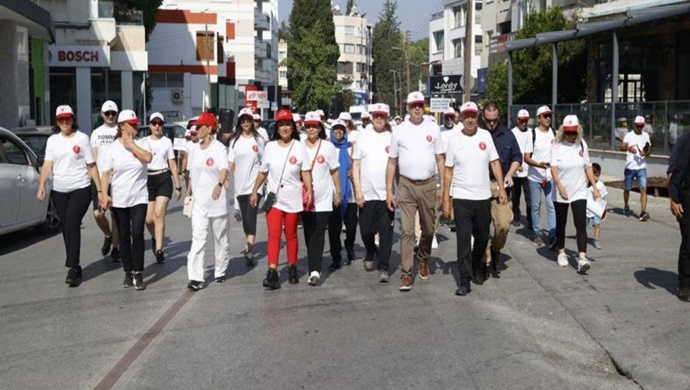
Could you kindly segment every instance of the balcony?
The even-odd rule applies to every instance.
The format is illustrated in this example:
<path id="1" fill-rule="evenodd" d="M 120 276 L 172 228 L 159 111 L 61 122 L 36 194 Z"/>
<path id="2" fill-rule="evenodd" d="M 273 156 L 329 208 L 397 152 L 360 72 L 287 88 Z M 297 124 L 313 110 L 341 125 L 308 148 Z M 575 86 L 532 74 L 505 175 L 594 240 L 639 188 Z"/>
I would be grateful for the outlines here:
<path id="1" fill-rule="evenodd" d="M 265 59 L 270 58 L 270 46 L 268 42 L 263 40 L 256 40 L 255 43 L 255 57 L 258 58 Z"/>
<path id="2" fill-rule="evenodd" d="M 489 53 L 492 54 L 502 53 L 506 51 L 505 44 L 507 42 L 513 40 L 513 33 L 508 33 L 493 37 L 489 40 Z"/>
<path id="3" fill-rule="evenodd" d="M 257 8 L 254 8 L 254 26 L 255 30 L 260 31 L 265 31 L 270 30 L 270 19 L 269 15 L 263 13 L 261 9 Z"/>

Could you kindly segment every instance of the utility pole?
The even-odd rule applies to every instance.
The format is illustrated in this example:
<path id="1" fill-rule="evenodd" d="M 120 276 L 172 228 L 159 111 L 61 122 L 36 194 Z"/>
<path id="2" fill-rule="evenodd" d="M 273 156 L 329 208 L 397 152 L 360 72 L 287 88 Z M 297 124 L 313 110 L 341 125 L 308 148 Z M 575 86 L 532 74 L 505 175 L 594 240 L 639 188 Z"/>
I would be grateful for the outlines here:
<path id="1" fill-rule="evenodd" d="M 473 18 L 474 5 L 473 0 L 466 0 L 466 19 L 464 61 L 464 73 L 463 71 L 464 82 L 463 101 L 470 101 L 471 75 L 472 49 L 472 45 L 474 41 L 473 28 L 474 16 Z"/>
<path id="2" fill-rule="evenodd" d="M 396 113 L 397 115 L 399 110 L 398 103 L 397 84 L 396 75 L 397 71 L 395 70 L 389 70 L 389 72 L 392 72 L 394 76 L 394 91 L 395 107 Z"/>
<path id="3" fill-rule="evenodd" d="M 408 30 L 406 31 L 405 40 L 405 51 L 406 71 L 407 93 L 411 92 L 410 73 L 410 64 L 408 54 L 409 47 L 410 41 L 410 31 Z"/>
<path id="4" fill-rule="evenodd" d="M 210 69 L 210 56 L 212 52 L 212 44 L 213 40 L 209 38 L 208 24 L 205 24 L 205 34 L 206 58 L 206 65 L 207 85 L 205 89 L 205 93 L 204 100 L 202 104 L 202 111 L 206 111 L 210 106 L 210 96 L 211 92 Z"/>

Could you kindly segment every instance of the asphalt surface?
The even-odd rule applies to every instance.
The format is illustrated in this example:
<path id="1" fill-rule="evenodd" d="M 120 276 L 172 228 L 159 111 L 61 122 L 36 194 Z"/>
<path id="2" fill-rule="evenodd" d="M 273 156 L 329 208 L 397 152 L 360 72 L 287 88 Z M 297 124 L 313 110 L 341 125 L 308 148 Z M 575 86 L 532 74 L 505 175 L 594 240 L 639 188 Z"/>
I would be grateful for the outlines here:
<path id="1" fill-rule="evenodd" d="M 690 389 L 689 336 L 690 304 L 675 299 L 679 229 L 668 209 L 668 199 L 649 198 L 651 219 L 645 223 L 622 215 L 622 190 L 609 189 L 610 214 L 603 226 L 601 251 L 589 246 L 592 268 L 587 275 L 576 274 L 574 258 L 567 269 L 556 266 L 556 253 L 533 245 L 525 228 L 513 228 L 503 255 L 506 268 L 499 279 L 491 279 L 465 297 L 456 297 L 457 273 L 454 235 L 442 226 L 439 233 L 440 248 L 433 251 L 430 280 L 416 279 L 411 292 L 398 292 L 399 243 L 396 236 L 392 258 L 394 270 L 389 284 L 378 283 L 376 272 L 366 273 L 360 260 L 331 274 L 327 270 L 330 260 L 327 243 L 321 287 L 307 286 L 306 249 L 300 234 L 300 284 L 288 285 L 284 250 L 281 254 L 281 290 L 267 292 L 260 286 L 266 270 L 264 217 L 259 215 L 259 266 L 248 270 L 240 253 L 243 246 L 241 224 L 231 219 L 231 264 L 227 283 L 213 283 L 211 247 L 207 252 L 207 288 L 195 293 L 187 291 L 186 255 L 191 243 L 190 221 L 181 215 L 181 203 L 171 204 L 165 248 L 167 263 L 156 264 L 147 239 L 145 292 L 122 288 L 123 270 L 100 255 L 102 237 L 89 213 L 83 222 L 82 251 L 84 282 L 78 289 L 65 286 L 64 249 L 61 236 L 41 236 L 30 230 L 0 237 L 0 387 L 4 389 L 76 389 L 99 388 L 138 389 L 180 388 L 285 389 L 494 389 L 498 388 L 521 389 Z M 566 247 L 575 258 L 574 227 L 568 222 Z M 631 194 L 631 209 L 639 213 L 639 195 Z M 358 237 L 358 256 L 365 255 Z"/>

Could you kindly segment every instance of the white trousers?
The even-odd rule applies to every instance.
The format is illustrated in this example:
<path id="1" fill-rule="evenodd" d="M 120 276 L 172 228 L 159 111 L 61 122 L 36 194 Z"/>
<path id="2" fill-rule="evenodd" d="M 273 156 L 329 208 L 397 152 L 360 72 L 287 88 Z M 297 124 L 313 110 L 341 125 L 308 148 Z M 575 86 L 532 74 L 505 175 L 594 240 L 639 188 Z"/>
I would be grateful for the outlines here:
<path id="1" fill-rule="evenodd" d="M 188 256 L 188 262 L 187 266 L 189 281 L 204 281 L 204 260 L 209 230 L 209 227 L 214 238 L 215 260 L 214 278 L 223 277 L 228 267 L 229 261 L 228 234 L 228 217 L 226 216 L 209 218 L 193 214 L 191 219 L 192 229 L 192 244 Z"/>

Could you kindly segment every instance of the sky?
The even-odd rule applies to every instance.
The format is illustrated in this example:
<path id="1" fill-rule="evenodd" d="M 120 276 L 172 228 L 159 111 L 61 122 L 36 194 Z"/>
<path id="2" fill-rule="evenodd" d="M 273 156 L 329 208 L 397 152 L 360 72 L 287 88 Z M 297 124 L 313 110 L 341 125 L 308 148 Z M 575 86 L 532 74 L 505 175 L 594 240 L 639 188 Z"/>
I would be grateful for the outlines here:
<path id="1" fill-rule="evenodd" d="M 397 0 L 397 15 L 400 22 L 401 31 L 409 30 L 411 33 L 411 40 L 417 40 L 423 38 L 428 37 L 428 27 L 431 15 L 442 10 L 443 6 L 443 0 Z M 365 13 L 367 21 L 373 25 L 378 21 L 384 0 L 354 0 L 361 13 Z M 293 0 L 279 0 L 279 18 L 281 21 L 289 18 L 289 15 L 292 8 Z M 341 10 L 345 11 L 347 0 L 332 0 L 332 4 L 340 6 Z"/>

